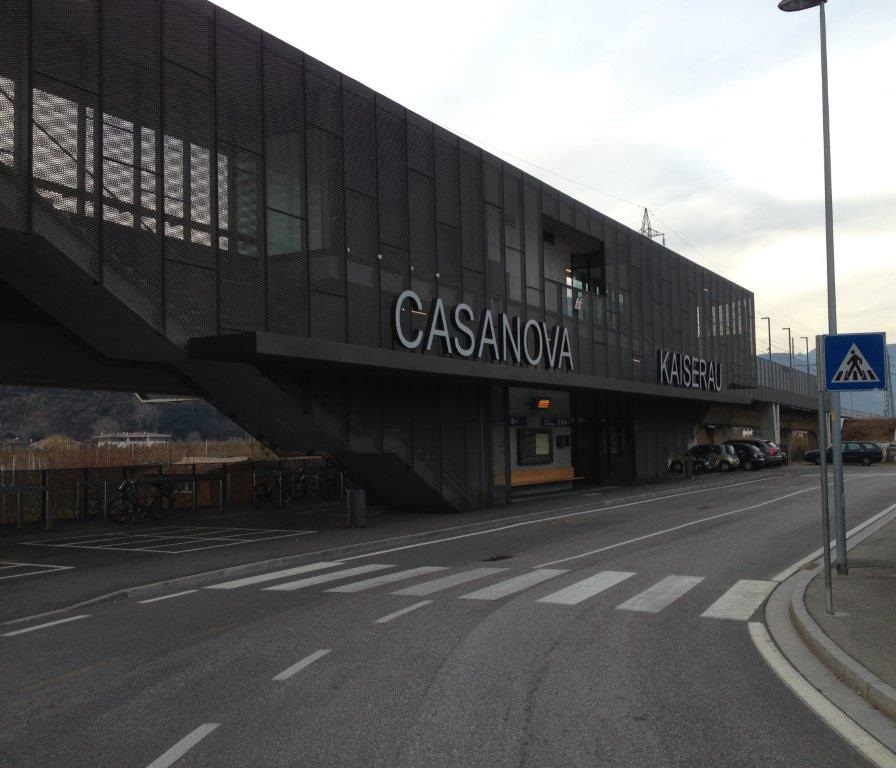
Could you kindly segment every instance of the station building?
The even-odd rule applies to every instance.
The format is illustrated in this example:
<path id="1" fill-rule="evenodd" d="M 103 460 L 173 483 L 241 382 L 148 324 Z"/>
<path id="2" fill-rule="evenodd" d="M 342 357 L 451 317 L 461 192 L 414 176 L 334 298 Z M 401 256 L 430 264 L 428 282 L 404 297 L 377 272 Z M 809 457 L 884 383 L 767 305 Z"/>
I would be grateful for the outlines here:
<path id="1" fill-rule="evenodd" d="M 0 40 L 0 282 L 7 349 L 0 366 L 2 382 L 201 395 L 279 453 L 323 452 L 389 507 L 442 510 L 472 509 L 581 483 L 610 484 L 658 482 L 667 477 L 667 457 L 700 436 L 717 440 L 745 427 L 778 439 L 791 421 L 812 428 L 815 378 L 755 358 L 753 295 L 244 21 L 202 0 L 4 0 Z"/>

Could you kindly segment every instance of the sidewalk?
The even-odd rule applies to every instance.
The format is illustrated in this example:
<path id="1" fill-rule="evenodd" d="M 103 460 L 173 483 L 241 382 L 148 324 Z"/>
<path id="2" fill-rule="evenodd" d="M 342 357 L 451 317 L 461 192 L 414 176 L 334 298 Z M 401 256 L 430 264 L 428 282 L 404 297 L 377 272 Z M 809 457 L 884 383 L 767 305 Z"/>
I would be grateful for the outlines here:
<path id="1" fill-rule="evenodd" d="M 893 646 L 896 633 L 896 520 L 892 520 L 849 551 L 849 576 L 832 575 L 834 615 L 827 615 L 823 573 L 819 571 L 804 590 L 803 603 L 811 620 L 807 622 L 796 610 L 794 616 L 798 630 L 822 662 L 836 675 L 858 692 L 879 710 L 896 720 L 896 653 Z"/>
<path id="2" fill-rule="evenodd" d="M 312 559 L 335 558 L 442 535 L 450 535 L 543 516 L 574 508 L 589 509 L 733 483 L 754 478 L 744 473 L 727 473 L 649 486 L 627 487 L 592 487 L 517 501 L 512 504 L 450 515 L 395 513 L 376 508 L 368 509 L 366 528 L 348 528 L 344 504 L 289 506 L 282 509 L 234 507 L 225 512 L 201 511 L 195 516 L 181 511 L 162 523 L 113 524 L 97 520 L 61 522 L 48 534 L 33 526 L 22 532 L 4 531 L 0 537 L 0 623 L 70 607 L 86 601 L 189 587 L 191 577 L 200 582 L 202 574 L 226 569 L 233 575 L 250 574 L 274 567 L 289 567 Z M 166 587 L 159 583 L 176 581 Z"/>

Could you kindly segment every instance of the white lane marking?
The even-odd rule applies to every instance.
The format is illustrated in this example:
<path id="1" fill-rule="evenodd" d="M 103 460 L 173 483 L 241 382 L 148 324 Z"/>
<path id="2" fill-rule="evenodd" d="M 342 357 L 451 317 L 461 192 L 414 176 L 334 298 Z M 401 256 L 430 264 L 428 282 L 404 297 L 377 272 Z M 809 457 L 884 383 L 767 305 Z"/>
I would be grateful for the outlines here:
<path id="1" fill-rule="evenodd" d="M 790 566 L 771 577 L 771 581 L 780 582 L 786 581 L 791 576 L 807 564 L 812 562 L 823 555 L 823 548 L 819 548 L 806 556 L 800 559 Z M 862 531 L 896 509 L 896 503 L 879 512 L 860 524 L 847 531 L 846 537 L 849 538 Z M 831 548 L 835 547 L 835 541 L 831 540 L 829 544 Z"/>
<path id="2" fill-rule="evenodd" d="M 542 569 L 527 573 L 461 596 L 462 599 L 485 600 L 496 600 L 524 590 L 567 572 L 565 569 Z"/>
<path id="3" fill-rule="evenodd" d="M 747 620 L 764 601 L 778 583 L 774 581 L 746 580 L 739 580 L 706 610 L 700 615 L 703 617 L 720 619 Z"/>
<path id="4" fill-rule="evenodd" d="M 263 589 L 267 591 L 291 591 L 311 586 L 354 576 L 362 574 L 394 567 L 393 565 L 375 564 L 364 565 L 340 571 L 328 573 L 264 588 Z"/>
<path id="5" fill-rule="evenodd" d="M 324 656 L 330 653 L 332 649 L 322 649 L 313 653 L 289 667 L 272 678 L 272 680 L 277 681 L 286 680 Z"/>
<path id="6" fill-rule="evenodd" d="M 506 568 L 484 567 L 446 576 L 392 592 L 391 594 L 406 596 L 425 596 L 491 575 L 506 571 Z"/>
<path id="7" fill-rule="evenodd" d="M 423 607 L 434 602 L 431 600 L 424 600 L 392 613 L 375 620 L 375 623 L 381 624 L 390 622 L 394 619 Z"/>
<path id="8" fill-rule="evenodd" d="M 604 512 L 667 500 L 698 493 L 718 490 L 720 486 L 716 486 L 662 496 L 650 499 L 643 499 L 614 505 L 597 507 L 545 517 L 541 517 L 500 526 L 438 539 L 424 541 L 390 548 L 344 558 L 345 562 L 370 557 L 376 557 L 400 551 L 449 542 L 466 538 L 491 534 L 525 526 L 551 522 L 556 520 Z M 749 485 L 760 482 L 766 483 L 777 478 L 746 481 L 723 486 L 727 488 Z"/>
<path id="9" fill-rule="evenodd" d="M 348 593 L 355 593 L 398 581 L 412 578 L 416 576 L 447 570 L 445 567 L 424 566 L 388 574 L 331 588 L 325 591 L 331 592 Z"/>
<path id="10" fill-rule="evenodd" d="M 170 599 L 194 593 L 198 591 L 196 588 L 183 591 L 148 599 L 138 601 L 138 603 L 143 604 L 152 603 Z"/>
<path id="11" fill-rule="evenodd" d="M 342 562 L 316 562 L 286 569 L 214 584 L 205 587 L 205 589 L 233 589 L 264 582 L 285 578 L 302 573 L 315 571 L 342 565 Z"/>
<path id="12" fill-rule="evenodd" d="M 10 637 L 62 624 L 82 619 L 89 617 L 89 614 L 84 614 L 65 618 L 29 627 L 22 629 L 9 632 L 3 634 L 2 637 Z"/>
<path id="13" fill-rule="evenodd" d="M 614 586 L 635 575 L 634 572 L 604 571 L 539 599 L 535 602 L 563 605 L 575 605 Z"/>
<path id="14" fill-rule="evenodd" d="M 5 580 L 29 576 L 33 576 L 52 573 L 64 570 L 69 570 L 74 569 L 74 566 L 64 566 L 3 561 L 4 565 L 0 565 L 0 570 L 31 569 L 20 573 L 16 573 L 0 576 L 0 580 Z"/>
<path id="15" fill-rule="evenodd" d="M 589 556 L 637 542 L 696 525 L 766 506 L 800 494 L 817 490 L 817 487 L 810 487 L 762 502 L 756 504 L 694 520 L 664 529 L 656 531 L 575 555 L 535 566 L 537 568 L 541 568 L 554 565 Z"/>
<path id="16" fill-rule="evenodd" d="M 172 765 L 178 760 L 187 752 L 218 727 L 220 723 L 204 723 L 179 741 L 161 756 L 146 767 L 149 768 L 167 768 Z"/>
<path id="17" fill-rule="evenodd" d="M 765 661 L 783 683 L 830 727 L 875 765 L 881 768 L 896 768 L 896 756 L 889 750 L 835 706 L 822 694 L 814 688 L 794 669 L 777 648 L 764 625 L 760 622 L 749 622 L 748 627 L 750 636 L 755 646 Z"/>
<path id="18" fill-rule="evenodd" d="M 703 580 L 703 577 L 683 576 L 669 576 L 618 606 L 617 609 L 652 613 L 658 613 L 692 589 Z"/>

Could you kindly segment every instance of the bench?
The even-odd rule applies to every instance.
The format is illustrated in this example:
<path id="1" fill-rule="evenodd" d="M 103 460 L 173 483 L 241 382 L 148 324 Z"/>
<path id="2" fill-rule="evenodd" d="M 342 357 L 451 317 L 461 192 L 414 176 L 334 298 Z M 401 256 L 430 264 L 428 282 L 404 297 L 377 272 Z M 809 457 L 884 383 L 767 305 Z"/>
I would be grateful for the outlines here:
<path id="1" fill-rule="evenodd" d="M 511 473 L 511 486 L 513 487 L 563 482 L 571 482 L 576 479 L 573 467 L 554 467 L 550 468 L 537 468 L 513 470 Z"/>

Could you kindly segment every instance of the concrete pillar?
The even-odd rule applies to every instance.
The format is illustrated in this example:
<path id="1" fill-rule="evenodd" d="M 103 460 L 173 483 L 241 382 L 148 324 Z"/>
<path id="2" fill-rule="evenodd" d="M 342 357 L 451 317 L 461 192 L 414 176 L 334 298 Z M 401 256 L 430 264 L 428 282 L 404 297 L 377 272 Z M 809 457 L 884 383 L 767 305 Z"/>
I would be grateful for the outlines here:
<path id="1" fill-rule="evenodd" d="M 756 410 L 759 421 L 759 433 L 757 437 L 779 443 L 781 438 L 780 419 L 780 406 L 776 403 L 756 403 Z"/>

